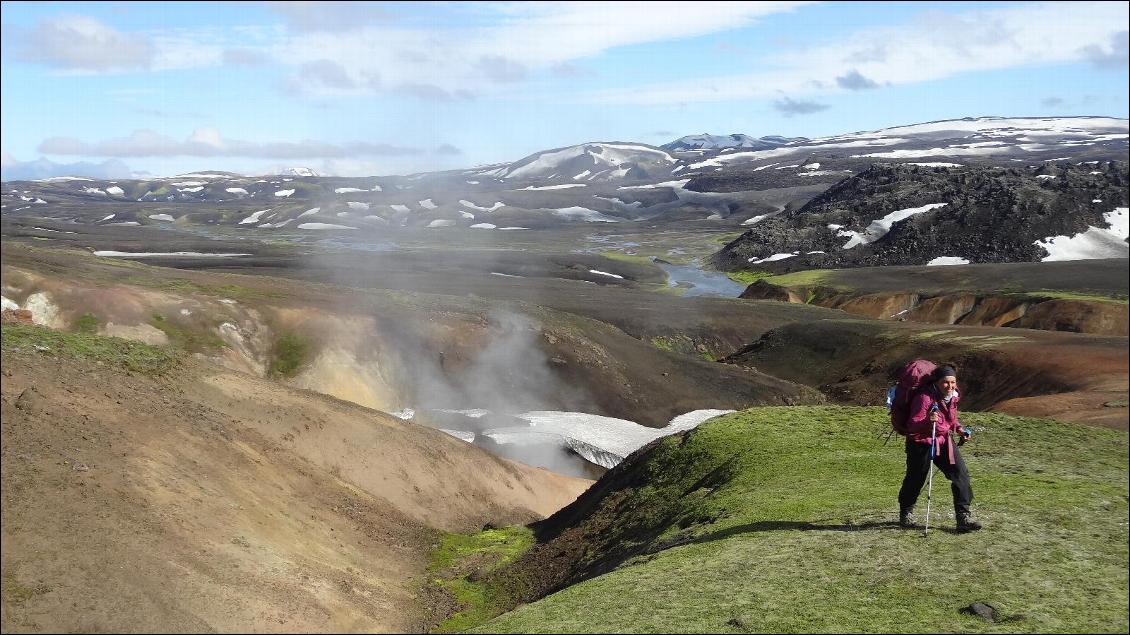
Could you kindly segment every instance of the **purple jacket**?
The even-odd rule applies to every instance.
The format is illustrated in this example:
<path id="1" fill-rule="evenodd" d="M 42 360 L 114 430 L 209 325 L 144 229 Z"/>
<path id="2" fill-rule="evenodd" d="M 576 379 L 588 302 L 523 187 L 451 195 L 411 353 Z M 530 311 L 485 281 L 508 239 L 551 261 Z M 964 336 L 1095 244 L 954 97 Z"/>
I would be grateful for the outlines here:
<path id="1" fill-rule="evenodd" d="M 946 452 L 952 465 L 954 459 L 950 433 L 964 434 L 964 430 L 958 421 L 957 408 L 960 397 L 957 391 L 947 405 L 935 387 L 931 386 L 916 395 L 912 400 L 908 425 L 909 431 L 907 437 L 910 441 L 927 445 L 931 443 L 931 434 L 933 427 L 929 414 L 936 404 L 940 417 L 936 427 L 939 453 Z"/>

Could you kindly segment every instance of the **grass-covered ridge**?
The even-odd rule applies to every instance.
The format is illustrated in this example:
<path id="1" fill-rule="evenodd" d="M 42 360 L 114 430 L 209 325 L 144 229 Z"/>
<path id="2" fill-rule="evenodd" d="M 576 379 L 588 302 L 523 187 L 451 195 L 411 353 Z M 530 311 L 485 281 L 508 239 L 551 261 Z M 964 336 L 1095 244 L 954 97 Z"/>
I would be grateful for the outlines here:
<path id="1" fill-rule="evenodd" d="M 529 549 L 534 542 L 533 532 L 525 527 L 508 527 L 467 534 L 447 534 L 443 536 L 439 547 L 433 554 L 428 568 L 429 582 L 437 592 L 449 594 L 457 607 L 457 611 L 437 626 L 433 632 L 456 632 L 481 623 L 497 615 L 508 607 L 504 603 L 512 597 L 506 588 L 500 588 L 495 580 L 485 578 L 485 574 L 504 566 Z"/>
<path id="2" fill-rule="evenodd" d="M 50 356 L 61 356 L 113 364 L 133 371 L 159 375 L 171 368 L 177 359 L 176 352 L 166 349 L 116 337 L 101 336 L 88 333 L 70 333 L 33 325 L 4 325 L 2 329 L 2 347 L 4 351 L 31 350 Z"/>
<path id="3" fill-rule="evenodd" d="M 963 422 L 975 430 L 974 441 L 964 448 L 976 496 L 974 510 L 987 529 L 973 534 L 953 534 L 952 498 L 946 480 L 936 478 L 931 534 L 897 529 L 896 495 L 904 470 L 904 453 L 898 439 L 885 446 L 876 434 L 885 428 L 886 411 L 878 408 L 784 407 L 752 409 L 718 419 L 686 435 L 666 438 L 630 470 L 639 474 L 631 487 L 610 493 L 567 524 L 586 537 L 577 572 L 617 551 L 636 554 L 608 573 L 586 580 L 481 625 L 482 632 L 1126 632 L 1128 624 L 1127 436 L 1124 432 L 993 414 L 963 414 Z M 958 611 L 975 601 L 993 604 L 1007 621 L 992 624 Z M 918 508 L 925 511 L 925 491 Z"/>

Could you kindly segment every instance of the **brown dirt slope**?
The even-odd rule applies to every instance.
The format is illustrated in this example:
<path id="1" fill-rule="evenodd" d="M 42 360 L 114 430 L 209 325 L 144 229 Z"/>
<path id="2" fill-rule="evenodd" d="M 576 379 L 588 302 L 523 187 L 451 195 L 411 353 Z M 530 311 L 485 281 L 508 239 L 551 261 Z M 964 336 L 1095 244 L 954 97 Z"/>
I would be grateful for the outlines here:
<path id="1" fill-rule="evenodd" d="M 861 405 L 880 405 L 898 367 L 917 357 L 952 363 L 958 368 L 964 410 L 993 410 L 1015 415 L 1052 417 L 1064 421 L 1127 429 L 1126 403 L 1130 376 L 1126 337 L 958 326 L 931 326 L 862 319 L 842 319 L 790 325 L 774 330 L 724 361 L 754 368 L 777 377 L 817 387 L 837 403 Z"/>
<path id="2" fill-rule="evenodd" d="M 31 350 L 3 351 L 2 411 L 2 631 L 73 631 L 405 631 L 419 628 L 417 590 L 437 528 L 467 529 L 486 523 L 525 522 L 546 514 L 572 500 L 590 483 L 507 462 L 438 432 L 411 426 L 375 411 L 189 360 L 159 378 L 132 373 L 99 363 L 54 357 Z"/>
<path id="3" fill-rule="evenodd" d="M 994 326 L 1126 336 L 1130 330 L 1130 313 L 1126 301 L 1130 279 L 1125 258 L 1058 262 L 980 264 L 938 267 L 879 267 L 818 271 L 760 280 L 749 286 L 740 297 L 751 299 L 763 299 L 812 304 L 868 317 L 925 323 Z"/>

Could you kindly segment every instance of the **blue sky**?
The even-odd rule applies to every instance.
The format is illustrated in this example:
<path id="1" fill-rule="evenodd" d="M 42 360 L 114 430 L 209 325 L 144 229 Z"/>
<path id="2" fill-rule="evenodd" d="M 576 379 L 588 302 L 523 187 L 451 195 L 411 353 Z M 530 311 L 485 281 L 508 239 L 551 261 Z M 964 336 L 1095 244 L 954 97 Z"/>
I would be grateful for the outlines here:
<path id="1" fill-rule="evenodd" d="M 275 3 L 95 3 L 3 2 L 0 89 L 3 161 L 7 164 L 44 157 L 62 163 L 119 159 L 136 171 L 164 175 L 208 169 L 258 173 L 282 166 L 306 166 L 327 174 L 353 175 L 407 173 L 515 160 L 539 150 L 601 139 L 660 144 L 692 133 L 819 136 L 965 116 L 1128 116 L 1127 3 L 918 3 L 822 2 L 570 3 Z"/>

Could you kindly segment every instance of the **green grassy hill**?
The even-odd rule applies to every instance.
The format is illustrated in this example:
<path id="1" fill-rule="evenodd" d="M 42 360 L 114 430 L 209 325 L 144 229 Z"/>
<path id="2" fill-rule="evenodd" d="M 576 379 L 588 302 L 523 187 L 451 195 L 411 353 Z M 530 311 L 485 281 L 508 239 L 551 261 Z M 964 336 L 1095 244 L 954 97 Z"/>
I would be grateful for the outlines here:
<path id="1" fill-rule="evenodd" d="M 897 528 L 896 495 L 903 474 L 904 454 L 898 438 L 885 446 L 875 435 L 885 426 L 886 410 L 874 408 L 782 407 L 747 410 L 715 420 L 686 435 L 665 438 L 617 467 L 575 503 L 534 528 L 539 543 L 507 566 L 472 576 L 502 608 L 530 602 L 479 627 L 484 632 L 1070 632 L 1126 632 L 1128 627 L 1127 433 L 991 414 L 964 414 L 963 421 L 977 432 L 964 450 L 976 495 L 975 514 L 987 527 L 973 534 L 954 534 L 952 500 L 947 481 L 936 479 L 931 534 Z M 1002 619 L 995 624 L 958 612 L 977 600 L 996 606 Z M 556 587 L 563 590 L 533 601 Z M 918 510 L 925 511 L 925 491 Z"/>

